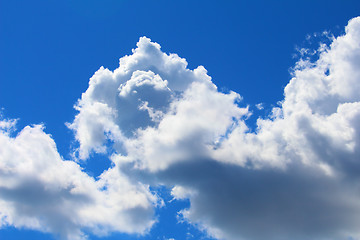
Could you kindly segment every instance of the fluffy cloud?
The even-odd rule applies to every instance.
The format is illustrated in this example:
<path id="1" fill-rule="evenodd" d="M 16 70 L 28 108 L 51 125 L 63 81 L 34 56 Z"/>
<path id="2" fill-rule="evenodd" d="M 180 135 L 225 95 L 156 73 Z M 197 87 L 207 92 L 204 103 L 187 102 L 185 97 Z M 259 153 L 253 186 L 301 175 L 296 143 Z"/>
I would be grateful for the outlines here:
<path id="1" fill-rule="evenodd" d="M 318 48 L 318 60 L 301 59 L 294 68 L 293 77 L 284 90 L 284 99 L 268 118 L 258 119 L 256 131 L 250 132 L 245 120 L 252 115 L 243 103 L 240 95 L 234 92 L 223 93 L 218 90 L 202 65 L 194 70 L 187 69 L 187 61 L 174 54 L 163 53 L 159 45 L 144 37 L 140 39 L 133 53 L 120 59 L 120 66 L 113 71 L 101 67 L 90 80 L 88 88 L 75 106 L 78 112 L 73 122 L 68 124 L 79 144 L 78 159 L 90 161 L 93 153 L 112 154 L 113 167 L 103 173 L 97 181 L 85 174 L 75 162 L 63 160 L 56 151 L 55 144 L 49 135 L 45 134 L 41 126 L 27 127 L 14 138 L 9 135 L 14 121 L 2 121 L 0 144 L 7 147 L 0 150 L 0 211 L 1 223 L 28 227 L 57 233 L 69 239 L 83 238 L 82 228 L 99 234 L 115 231 L 144 233 L 154 223 L 153 208 L 160 200 L 148 190 L 148 185 L 164 185 L 172 189 L 171 193 L 175 200 L 190 199 L 190 207 L 181 211 L 182 218 L 219 239 L 235 240 L 242 239 L 345 239 L 349 237 L 360 238 L 360 187 L 358 183 L 360 166 L 360 17 L 350 20 L 344 35 L 333 39 L 331 45 Z M 28 192 L 30 197 L 22 198 Z"/>
<path id="2" fill-rule="evenodd" d="M 154 222 L 153 206 L 158 202 L 157 197 L 150 193 L 147 186 L 140 184 L 133 184 L 114 167 L 103 173 L 97 181 L 83 172 L 79 165 L 72 161 L 65 161 L 58 153 L 54 142 L 49 135 L 45 133 L 40 125 L 26 127 L 15 137 L 11 137 L 15 122 L 10 120 L 1 120 L 0 125 L 1 129 L 0 136 L 0 226 L 14 226 L 20 228 L 29 228 L 52 233 L 63 239 L 85 239 L 86 235 L 83 230 L 99 235 L 105 235 L 111 231 L 118 231 L 130 233 L 146 233 Z"/>
<path id="3" fill-rule="evenodd" d="M 359 224 L 360 200 L 358 181 L 359 177 L 360 97 L 359 93 L 360 79 L 360 17 L 350 21 L 343 36 L 336 38 L 329 47 L 320 49 L 318 61 L 300 60 L 294 70 L 293 77 L 284 92 L 285 97 L 280 108 L 274 108 L 272 116 L 268 119 L 258 119 L 257 132 L 249 133 L 244 125 L 239 124 L 222 142 L 205 163 L 193 164 L 199 169 L 186 178 L 195 180 L 183 181 L 182 186 L 198 189 L 198 194 L 191 197 L 191 208 L 183 212 L 188 221 L 199 224 L 219 238 L 234 239 L 345 239 L 350 236 L 360 238 Z M 173 174 L 183 167 L 187 170 L 191 166 L 177 166 L 167 177 L 173 178 Z"/>
<path id="4" fill-rule="evenodd" d="M 199 224 L 219 238 L 234 239 L 344 239 L 350 236 L 358 238 L 360 234 L 359 227 L 360 200 L 358 180 L 359 176 L 360 97 L 358 89 L 360 85 L 360 18 L 350 20 L 345 35 L 336 38 L 328 48 L 322 49 L 316 62 L 301 59 L 294 70 L 294 76 L 286 87 L 284 93 L 285 97 L 280 108 L 274 108 L 270 119 L 258 119 L 258 130 L 254 133 L 246 132 L 246 127 L 240 125 L 233 130 L 214 151 L 207 164 L 198 165 L 198 171 L 205 169 L 212 174 L 206 174 L 199 179 L 195 172 L 193 178 L 199 180 L 183 182 L 183 186 L 194 188 L 199 181 L 200 186 L 195 187 L 199 192 L 191 198 L 192 207 L 184 212 L 184 216 L 192 222 Z M 211 188 L 205 187 L 210 182 Z"/>
<path id="5" fill-rule="evenodd" d="M 120 67 L 113 71 L 101 67 L 90 80 L 88 89 L 82 96 L 75 108 L 80 112 L 72 123 L 68 126 L 76 132 L 76 139 L 80 142 L 79 155 L 80 159 L 85 159 L 89 157 L 89 153 L 94 152 L 102 153 L 106 152 L 106 146 L 107 140 L 117 143 L 117 150 L 120 151 L 122 143 L 134 136 L 138 129 L 156 126 L 161 119 L 163 114 L 167 113 L 172 102 L 193 83 L 197 82 L 210 85 L 211 83 L 210 78 L 203 67 L 199 67 L 193 71 L 186 68 L 187 64 L 185 60 L 174 54 L 168 55 L 160 51 L 160 45 L 150 42 L 150 39 L 144 37 L 137 43 L 137 47 L 130 56 L 126 56 L 120 59 Z"/>
<path id="6" fill-rule="evenodd" d="M 77 106 L 79 113 L 70 127 L 74 129 L 80 144 L 80 157 L 87 158 L 91 151 L 105 151 L 109 139 L 113 144 L 119 161 L 130 177 L 152 184 L 164 184 L 171 188 L 175 199 L 189 198 L 192 206 L 182 212 L 184 218 L 218 238 L 228 239 L 340 239 L 350 236 L 359 237 L 360 207 L 359 187 L 357 183 L 359 169 L 360 103 L 360 68 L 360 18 L 351 19 L 344 35 L 334 39 L 331 46 L 319 48 L 319 58 L 315 63 L 302 58 L 294 68 L 293 77 L 284 90 L 285 97 L 279 108 L 274 108 L 272 115 L 265 119 L 258 119 L 256 132 L 249 132 L 244 120 L 250 115 L 246 107 L 241 107 L 241 98 L 236 92 L 220 93 L 202 66 L 192 71 L 186 68 L 186 61 L 173 54 L 168 55 L 160 51 L 160 46 L 142 37 L 132 55 L 120 59 L 120 67 L 113 72 L 101 68 L 90 81 L 88 90 L 84 93 Z M 94 112 L 102 117 L 89 119 L 87 115 Z"/>

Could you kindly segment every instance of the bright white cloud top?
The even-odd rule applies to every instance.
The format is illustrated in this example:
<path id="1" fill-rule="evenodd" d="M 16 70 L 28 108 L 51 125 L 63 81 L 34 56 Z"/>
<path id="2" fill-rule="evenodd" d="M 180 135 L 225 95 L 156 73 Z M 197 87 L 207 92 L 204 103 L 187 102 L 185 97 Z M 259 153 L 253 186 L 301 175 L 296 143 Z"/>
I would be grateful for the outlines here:
<path id="1" fill-rule="evenodd" d="M 358 184 L 360 163 L 360 17 L 350 20 L 344 35 L 333 39 L 330 46 L 323 46 L 318 50 L 319 58 L 314 62 L 302 58 L 294 68 L 293 77 L 285 89 L 281 106 L 273 109 L 271 117 L 257 120 L 257 130 L 251 133 L 245 122 L 251 114 L 236 92 L 223 93 L 213 84 L 204 67 L 200 66 L 194 70 L 187 69 L 187 61 L 174 54 L 166 54 L 161 51 L 160 45 L 145 37 L 141 37 L 132 55 L 121 58 L 119 67 L 113 71 L 101 67 L 90 80 L 88 88 L 76 105 L 78 112 L 73 122 L 68 124 L 80 146 L 76 153 L 80 161 L 90 161 L 94 152 L 110 155 L 113 165 L 96 180 L 84 173 L 76 162 L 64 160 L 58 153 L 54 142 L 41 126 L 27 126 L 15 137 L 11 137 L 16 121 L 2 120 L 0 126 L 0 150 L 0 224 L 36 229 L 60 235 L 63 239 L 86 239 L 84 229 L 100 236 L 114 231 L 144 234 L 155 224 L 154 208 L 165 203 L 148 187 L 162 185 L 171 188 L 174 199 L 190 199 L 191 206 L 181 212 L 183 218 L 218 239 L 236 240 L 241 239 L 345 239 L 349 237 L 360 238 L 360 189 Z M 30 193 L 30 197 L 21 197 Z"/>

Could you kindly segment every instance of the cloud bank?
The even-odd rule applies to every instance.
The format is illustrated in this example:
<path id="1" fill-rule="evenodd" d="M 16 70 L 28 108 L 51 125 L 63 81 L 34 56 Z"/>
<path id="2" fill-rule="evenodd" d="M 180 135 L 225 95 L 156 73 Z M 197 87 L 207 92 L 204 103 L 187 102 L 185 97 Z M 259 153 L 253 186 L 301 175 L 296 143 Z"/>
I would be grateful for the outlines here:
<path id="1" fill-rule="evenodd" d="M 114 166 L 103 173 L 97 181 L 85 174 L 76 162 L 63 160 L 57 152 L 54 142 L 41 126 L 26 127 L 15 137 L 9 136 L 14 122 L 3 120 L 1 124 L 0 144 L 8 147 L 0 149 L 0 224 L 41 229 L 58 234 L 67 239 L 82 239 L 86 230 L 100 235 L 113 231 L 132 233 L 145 233 L 155 222 L 153 209 L 163 202 L 148 187 L 164 185 L 171 189 L 174 199 L 190 199 L 190 207 L 181 212 L 182 218 L 216 238 L 229 240 L 248 239 L 335 239 L 360 238 L 360 190 L 358 181 L 360 176 L 360 18 L 353 18 L 346 27 L 344 35 L 334 38 L 329 46 L 322 45 L 317 51 L 318 59 L 313 62 L 305 58 L 299 60 L 293 70 L 293 76 L 284 91 L 284 98 L 279 107 L 273 108 L 271 116 L 257 120 L 257 130 L 251 133 L 245 121 L 252 114 L 237 92 L 220 92 L 202 66 L 192 70 L 188 69 L 186 60 L 175 54 L 162 53 L 160 45 L 143 36 L 131 55 L 121 58 L 119 67 L 113 71 L 101 67 L 90 80 L 89 86 L 76 105 L 78 112 L 73 122 L 68 124 L 79 144 L 76 154 L 80 161 L 90 161 L 93 153 L 109 154 Z"/>

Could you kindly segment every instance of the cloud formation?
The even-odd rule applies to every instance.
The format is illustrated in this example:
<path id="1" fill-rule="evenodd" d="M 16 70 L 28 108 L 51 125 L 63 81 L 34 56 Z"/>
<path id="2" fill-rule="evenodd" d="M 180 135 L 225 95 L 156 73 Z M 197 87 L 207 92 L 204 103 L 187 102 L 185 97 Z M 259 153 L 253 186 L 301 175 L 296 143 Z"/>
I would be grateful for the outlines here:
<path id="1" fill-rule="evenodd" d="M 305 58 L 299 60 L 293 70 L 293 77 L 285 88 L 280 107 L 273 108 L 271 116 L 257 120 L 257 130 L 251 133 L 245 121 L 251 114 L 237 92 L 219 92 L 202 66 L 192 70 L 188 69 L 186 60 L 174 54 L 162 53 L 160 45 L 143 36 L 131 55 L 121 58 L 119 67 L 113 71 L 101 67 L 90 80 L 88 88 L 76 105 L 78 112 L 73 122 L 68 124 L 79 144 L 77 155 L 80 160 L 90 161 L 93 153 L 109 154 L 114 166 L 103 173 L 97 181 L 86 175 L 75 162 L 63 160 L 57 152 L 55 144 L 49 135 L 45 134 L 41 126 L 26 127 L 16 138 L 10 137 L 12 122 L 3 120 L 0 144 L 9 146 L 0 150 L 0 176 L 1 180 L 0 203 L 1 223 L 38 229 L 42 226 L 48 231 L 60 234 L 69 239 L 82 239 L 84 228 L 99 234 L 113 231 L 143 233 L 154 224 L 153 208 L 162 201 L 148 190 L 148 186 L 164 185 L 171 189 L 175 200 L 190 199 L 190 207 L 180 212 L 183 218 L 218 239 L 236 240 L 241 239 L 299 239 L 303 240 L 360 238 L 360 190 L 358 182 L 360 170 L 360 18 L 353 18 L 345 29 L 345 34 L 334 39 L 328 47 L 323 45 L 317 50 L 318 58 L 315 62 Z M 38 194 L 26 199 L 20 197 L 27 192 Z M 55 201 L 59 209 L 51 208 Z"/>
<path id="2" fill-rule="evenodd" d="M 153 207 L 159 200 L 155 197 L 144 184 L 133 184 L 114 167 L 103 173 L 97 181 L 83 172 L 79 165 L 72 161 L 67 161 L 62 158 L 57 151 L 55 144 L 50 135 L 46 134 L 41 125 L 27 126 L 15 137 L 11 137 L 16 121 L 2 120 L 0 124 L 1 129 L 0 136 L 0 226 L 4 227 L 10 225 L 19 228 L 29 228 L 52 233 L 63 239 L 85 239 L 86 235 L 83 230 L 102 236 L 114 231 L 119 231 L 129 233 L 146 233 L 155 221 Z"/>

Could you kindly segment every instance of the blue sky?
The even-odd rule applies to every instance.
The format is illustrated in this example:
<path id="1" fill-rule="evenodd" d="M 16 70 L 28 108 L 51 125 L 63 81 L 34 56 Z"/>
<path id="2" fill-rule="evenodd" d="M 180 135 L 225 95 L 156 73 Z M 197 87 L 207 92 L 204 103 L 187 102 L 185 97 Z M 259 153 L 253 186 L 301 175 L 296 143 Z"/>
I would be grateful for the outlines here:
<path id="1" fill-rule="evenodd" d="M 134 219 L 143 218 L 145 222 L 120 225 L 104 223 L 97 219 L 90 223 L 79 217 L 77 227 L 60 229 L 48 223 L 59 216 L 40 212 L 41 208 L 32 208 L 25 192 L 18 191 L 22 203 L 1 191 L 0 200 L 0 239 L 50 239 L 79 237 L 78 230 L 87 235 L 89 239 L 205 239 L 265 239 L 253 229 L 260 227 L 273 239 L 302 239 L 318 237 L 345 237 L 359 237 L 355 231 L 357 218 L 347 215 L 348 208 L 357 213 L 360 208 L 347 202 L 360 197 L 347 194 L 358 187 L 346 183 L 359 177 L 348 170 L 359 166 L 339 163 L 343 159 L 358 159 L 359 128 L 356 124 L 358 96 L 359 81 L 356 41 L 357 24 L 349 25 L 348 44 L 355 44 L 351 52 L 338 36 L 343 35 L 349 20 L 358 16 L 360 5 L 358 0 L 336 1 L 196 1 L 64 0 L 0 1 L 0 103 L 2 122 L 17 118 L 16 127 L 3 127 L 4 142 L 15 138 L 24 127 L 42 123 L 45 128 L 27 135 L 37 134 L 39 141 L 54 142 L 62 159 L 76 161 L 75 169 L 80 169 L 96 180 L 105 169 L 120 169 L 118 177 L 143 194 L 151 206 L 139 213 L 131 213 Z M 119 79 L 127 99 L 110 109 L 120 115 L 112 121 L 100 118 L 108 110 L 93 107 L 99 103 L 111 104 L 103 91 L 113 89 L 107 85 L 102 88 L 94 83 Z M 338 218 L 317 229 L 308 229 L 305 223 L 306 216 L 296 217 L 297 209 L 312 212 L 307 207 L 294 203 L 302 197 L 307 201 L 313 200 L 319 216 L 314 216 L 314 225 L 328 209 L 335 209 L 328 217 L 337 214 Z M 129 54 L 138 65 L 129 61 L 124 64 L 131 70 L 133 82 L 124 79 L 127 73 L 109 75 L 101 71 L 91 85 L 102 97 L 98 97 L 89 86 L 89 80 L 102 65 L 112 71 L 119 67 L 119 59 Z M 282 200 L 290 207 L 278 211 L 293 211 L 294 215 L 279 217 L 272 227 L 266 219 L 272 219 L 276 205 L 263 203 L 259 199 Z M 347 198 L 340 204 L 321 202 L 329 193 L 314 199 L 311 193 L 328 188 Z M 143 101 L 134 110 L 121 105 L 135 100 L 126 92 L 125 82 L 130 90 L 143 95 Z M 323 82 L 316 77 L 324 68 L 330 70 L 330 80 L 319 87 L 311 82 Z M 5 167 L 15 160 L 6 150 L 11 148 L 9 143 L 0 155 Z M 328 176 L 349 176 L 342 179 L 318 178 L 308 172 L 324 171 Z M 170 57 L 159 57 L 174 52 L 189 63 L 185 68 L 177 57 L 172 66 Z M 1 176 L 3 170 L 0 164 L 1 189 L 11 189 L 10 179 Z M 164 138 L 173 140 L 177 143 L 170 148 L 166 144 L 152 145 Z M 304 104 L 312 110 L 299 120 L 293 112 L 301 115 Z M 177 217 L 178 212 L 184 209 L 191 209 L 181 222 Z M 40 156 L 20 151 L 31 159 L 46 159 L 45 155 Z M 272 193 L 260 187 L 264 182 L 273 183 L 269 188 Z M 311 180 L 316 182 L 312 188 L 304 178 L 308 173 Z M 186 129 L 195 129 L 196 136 L 185 135 Z M 206 67 L 207 73 L 194 71 L 199 65 Z M 97 227 L 104 228 L 106 237 L 93 230 Z M 217 204 L 245 206 L 224 209 Z M 129 195 L 125 190 L 105 196 Z M 279 226 L 288 227 L 289 232 L 276 232 Z M 190 87 L 192 82 L 204 84 L 204 88 Z M 355 55 L 338 62 L 343 53 Z M 321 150 L 334 143 L 334 152 Z M 328 44 L 327 50 L 318 50 L 321 42 Z M 142 93 L 142 86 L 151 86 L 149 93 Z M 304 186 L 304 195 L 292 190 Z M 46 189 L 50 186 L 45 178 L 40 178 Z M 96 138 L 99 126 L 104 128 L 100 137 Z M 183 87 L 177 78 L 191 83 Z M 27 211 L 21 211 L 15 206 L 28 206 Z M 212 141 L 215 151 L 206 152 Z M 194 118 L 204 112 L 210 113 L 203 118 Z M 255 125 L 259 116 L 266 122 Z M 329 117 L 335 103 L 339 108 Z M 164 158 L 169 160 L 160 163 L 151 161 Z M 255 192 L 253 199 L 242 196 Z M 294 156 L 283 149 L 294 149 Z M 140 132 L 136 134 L 125 132 L 136 129 Z M 332 129 L 326 134 L 322 126 Z M 294 132 L 305 137 L 299 140 Z M 167 104 L 158 102 L 162 96 Z M 171 115 L 176 116 L 174 120 L 166 120 Z M 347 109 L 344 103 L 354 103 Z M 261 104 L 264 109 L 258 109 L 255 104 Z M 285 191 L 290 197 L 280 197 Z M 159 82 L 151 72 L 160 76 Z M 179 92 L 187 97 L 177 98 Z M 253 174 L 247 167 L 257 169 Z M 292 77 L 299 79 L 288 84 Z M 16 210 L 6 211 L 10 205 Z M 248 189 L 244 192 L 231 189 Z M 341 219 L 351 219 L 340 224 Z M 308 52 L 301 56 L 301 49 Z M 242 218 L 231 215 L 240 213 Z M 343 128 L 331 128 L 340 124 Z M 285 174 L 277 174 L 280 168 Z M 259 206 L 251 204 L 259 200 Z M 137 79 L 136 71 L 142 72 Z M 241 100 L 232 91 L 241 95 Z M 147 127 L 155 132 L 145 131 Z M 79 170 L 72 170 L 82 176 Z M 344 69 L 348 74 L 336 69 Z M 146 191 L 141 186 L 149 186 Z M 300 59 L 306 60 L 303 66 Z M 124 120 L 121 115 L 130 117 Z M 77 109 L 73 108 L 80 101 Z"/>

